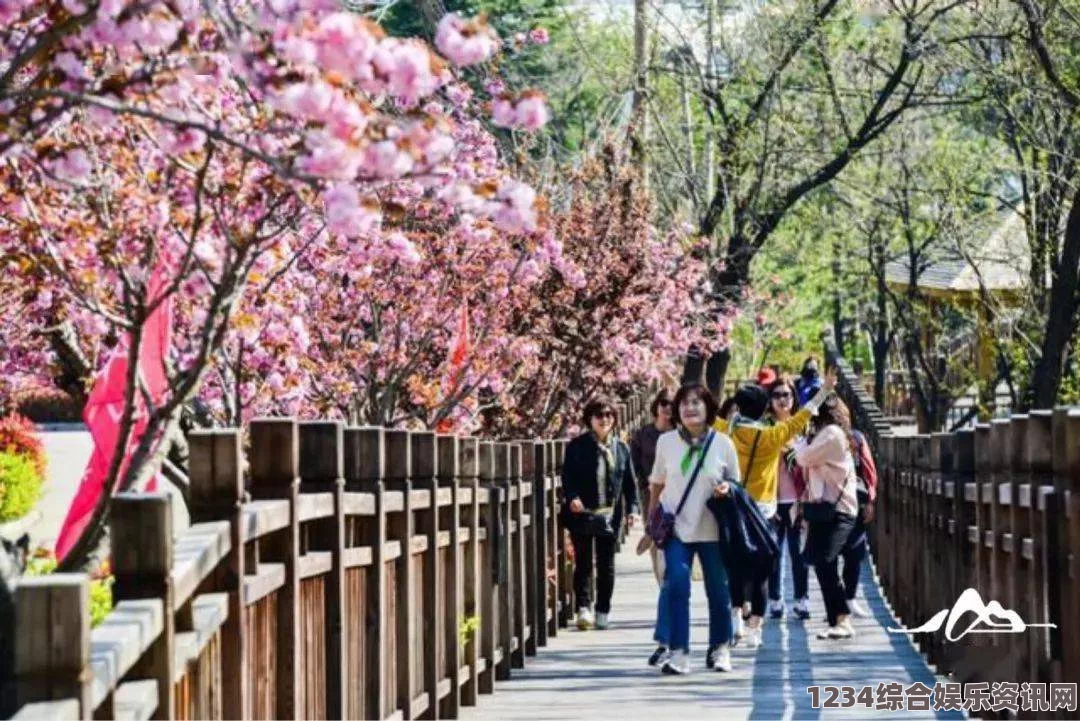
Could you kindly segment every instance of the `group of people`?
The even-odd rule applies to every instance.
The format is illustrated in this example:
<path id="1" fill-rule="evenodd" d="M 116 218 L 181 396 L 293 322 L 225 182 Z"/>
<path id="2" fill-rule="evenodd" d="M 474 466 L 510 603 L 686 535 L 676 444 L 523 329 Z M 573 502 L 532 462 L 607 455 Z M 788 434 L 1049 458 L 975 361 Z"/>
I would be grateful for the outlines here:
<path id="1" fill-rule="evenodd" d="M 797 379 L 770 368 L 721 403 L 702 384 L 684 384 L 672 397 L 664 390 L 651 403 L 652 422 L 635 431 L 628 444 L 617 436 L 614 405 L 603 399 L 588 402 L 582 417 L 587 431 L 568 443 L 563 467 L 564 517 L 575 550 L 574 585 L 579 630 L 608 628 L 615 577 L 616 540 L 625 507 L 629 527 L 640 521 L 643 503 L 649 523 L 637 551 L 651 553 L 659 587 L 654 638 L 658 645 L 647 662 L 668 674 L 689 673 L 690 591 L 695 557 L 701 568 L 709 609 L 707 669 L 732 670 L 731 648 L 740 642 L 752 649 L 761 646 L 764 618 L 782 619 L 788 612 L 781 595 L 784 548 L 795 586 L 792 613 L 798 620 L 809 620 L 808 575 L 813 566 L 825 605 L 827 623 L 816 636 L 829 640 L 850 639 L 855 633 L 850 617 L 870 615 L 856 595 L 860 569 L 867 550 L 867 526 L 873 519 L 877 473 L 867 440 L 852 427 L 850 411 L 835 393 L 836 373 L 820 374 L 817 359 L 807 358 Z M 753 526 L 756 519 L 774 552 L 752 555 L 732 549 L 733 526 Z M 593 569 L 596 573 L 595 606 L 591 595 Z"/>

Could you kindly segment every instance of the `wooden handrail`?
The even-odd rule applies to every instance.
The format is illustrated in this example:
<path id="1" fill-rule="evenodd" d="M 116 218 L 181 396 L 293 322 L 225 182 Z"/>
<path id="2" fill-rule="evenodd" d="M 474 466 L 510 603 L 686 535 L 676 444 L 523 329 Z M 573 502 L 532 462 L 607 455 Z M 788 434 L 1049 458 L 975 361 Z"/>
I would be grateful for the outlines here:
<path id="1" fill-rule="evenodd" d="M 965 589 L 974 588 L 985 602 L 996 601 L 1029 624 L 1053 624 L 1054 628 L 1028 628 L 1021 633 L 972 635 L 951 642 L 940 632 L 918 634 L 914 640 L 938 670 L 961 682 L 1000 681 L 1044 683 L 1080 681 L 1080 581 L 1071 570 L 1080 554 L 1080 407 L 1017 414 L 956 432 L 896 437 L 866 394 L 856 392 L 845 361 L 833 355 L 840 373 L 839 392 L 851 409 L 856 424 L 872 441 L 879 474 L 876 519 L 870 526 L 872 555 L 879 582 L 897 617 L 909 626 L 917 626 L 953 604 Z"/>
<path id="2" fill-rule="evenodd" d="M 569 620 L 572 609 L 560 509 L 560 472 L 565 440 L 503 442 L 290 419 L 260 419 L 246 429 L 216 429 L 191 433 L 190 527 L 173 538 L 168 494 L 123 494 L 113 500 L 112 533 L 117 604 L 98 627 L 90 631 L 87 578 L 81 574 L 28 579 L 15 588 L 18 637 L 15 681 L 23 720 L 53 715 L 176 718 L 381 718 L 435 715 L 451 719 L 527 662 Z M 647 421 L 648 397 L 620 404 L 620 423 L 635 427 Z M 56 644 L 63 638 L 65 654 L 45 653 Z M 247 459 L 242 449 L 245 431 L 252 441 Z"/>

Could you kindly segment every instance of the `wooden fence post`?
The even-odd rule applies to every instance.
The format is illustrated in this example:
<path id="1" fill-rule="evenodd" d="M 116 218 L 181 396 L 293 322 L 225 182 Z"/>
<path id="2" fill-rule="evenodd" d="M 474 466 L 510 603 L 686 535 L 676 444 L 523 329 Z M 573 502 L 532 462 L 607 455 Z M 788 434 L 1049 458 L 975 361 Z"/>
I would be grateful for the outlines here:
<path id="1" fill-rule="evenodd" d="M 528 568 L 530 608 L 529 622 L 532 628 L 532 633 L 526 648 L 526 653 L 535 654 L 538 648 L 547 645 L 547 612 L 548 606 L 547 585 L 547 499 L 544 444 L 536 441 L 522 442 L 523 475 L 532 483 L 532 494 L 530 506 L 531 521 L 529 537 L 529 564 Z"/>
<path id="2" fill-rule="evenodd" d="M 1008 507 L 1005 503 L 1007 499 L 1001 494 L 1008 493 L 1007 480 L 1009 476 L 1008 439 L 1009 419 L 996 419 L 990 422 L 989 448 L 990 456 L 987 483 L 990 489 L 987 495 L 990 507 L 990 532 L 984 535 L 984 545 L 991 557 L 991 588 L 989 597 L 1009 607 L 1010 570 L 1005 545 L 1009 531 L 1008 526 Z M 1001 634 L 992 634 L 989 639 L 992 647 L 1011 646 L 1011 638 L 1007 639 Z M 1011 680 L 1011 652 L 1008 660 L 999 670 L 1006 675 L 991 680 Z"/>
<path id="3" fill-rule="evenodd" d="M 1058 628 L 1051 631 L 1052 657 L 1061 661 L 1056 665 L 1062 681 L 1074 682 L 1080 679 L 1080 583 L 1077 579 L 1080 574 L 1080 409 L 1056 409 L 1053 416 L 1054 482 L 1056 491 L 1054 495 L 1060 502 L 1052 515 L 1048 513 L 1048 522 L 1056 524 L 1058 542 L 1052 559 L 1055 563 L 1057 581 L 1063 584 L 1057 619 Z"/>
<path id="4" fill-rule="evenodd" d="M 188 503 L 192 523 L 226 520 L 230 523 L 231 543 L 228 555 L 209 581 L 212 589 L 227 592 L 229 601 L 228 616 L 221 628 L 221 668 L 230 670 L 222 675 L 222 710 L 225 718 L 246 720 L 253 717 L 245 687 L 250 675 L 246 626 L 244 622 L 245 604 L 243 590 L 243 580 L 246 572 L 244 547 L 246 536 L 243 518 L 244 483 L 243 478 L 243 455 L 240 430 L 231 428 L 193 431 L 188 435 L 190 492 Z"/>
<path id="5" fill-rule="evenodd" d="M 504 680 L 510 678 L 512 643 L 514 637 L 513 580 L 515 572 L 514 566 L 512 516 L 512 504 L 510 500 L 510 486 L 509 482 L 510 464 L 509 444 L 504 442 L 495 442 L 493 449 L 495 472 L 495 482 L 492 488 L 498 525 L 502 530 L 502 537 L 497 552 L 497 562 L 500 569 L 497 598 L 498 630 L 497 643 L 502 656 L 496 665 L 495 680 Z"/>
<path id="6" fill-rule="evenodd" d="M 409 431 L 397 430 L 386 430 L 384 435 L 386 442 L 386 480 L 387 490 L 402 493 L 402 511 L 388 519 L 388 536 L 400 543 L 400 555 L 397 566 L 396 587 L 388 590 L 395 594 L 397 689 L 396 704 L 404 719 L 413 719 L 412 703 L 415 691 L 414 671 L 415 653 L 415 578 L 412 540 L 414 533 L 414 521 L 411 482 L 408 475 L 411 464 L 411 440 Z"/>
<path id="7" fill-rule="evenodd" d="M 440 702 L 439 715 L 443 718 L 458 718 L 461 701 L 461 686 L 462 652 L 459 629 L 464 619 L 464 592 L 461 569 L 462 550 L 460 505 L 462 501 L 461 487 L 459 483 L 460 465 L 458 437 L 450 435 L 439 435 L 436 440 L 437 446 L 437 457 L 436 464 L 439 489 L 450 492 L 450 505 L 441 512 L 440 527 L 449 529 L 449 544 L 444 558 L 442 592 L 444 597 L 442 621 L 442 641 L 444 649 L 445 666 L 441 671 L 450 681 L 450 693 Z"/>
<path id="8" fill-rule="evenodd" d="M 112 593 L 115 604 L 127 600 L 160 599 L 163 606 L 163 631 L 151 644 L 129 674 L 133 678 L 147 678 L 157 681 L 158 704 L 153 719 L 171 719 L 175 717 L 174 671 L 175 667 L 175 621 L 172 576 L 173 546 L 171 500 L 167 493 L 142 494 L 120 493 L 112 498 L 110 514 L 110 540 L 114 579 Z"/>
<path id="9" fill-rule="evenodd" d="M 545 477 L 544 487 L 545 521 L 544 533 L 546 549 L 545 562 L 545 575 L 545 585 L 547 589 L 547 636 L 556 637 L 558 632 L 559 594 L 559 529 L 557 515 L 557 483 L 554 473 L 554 446 L 551 441 L 541 442 L 544 458 L 543 472 Z"/>
<path id="10" fill-rule="evenodd" d="M 1031 555 L 1026 554 L 1026 541 L 1022 542 L 1021 553 L 1029 571 L 1029 584 L 1035 591 L 1031 622 L 1039 623 L 1056 622 L 1051 620 L 1052 610 L 1060 607 L 1060 593 L 1064 579 L 1055 571 L 1048 574 L 1048 559 L 1058 550 L 1048 548 L 1052 541 L 1047 531 L 1054 526 L 1047 523 L 1047 505 L 1055 507 L 1053 486 L 1052 423 L 1053 412 L 1049 410 L 1032 410 L 1029 415 L 1026 436 L 1023 440 L 1028 484 L 1027 506 L 1022 508 L 1031 538 Z M 1051 647 L 1048 629 L 1034 629 L 1029 635 L 1029 666 L 1027 674 L 1031 681 L 1042 681 L 1050 679 Z"/>
<path id="11" fill-rule="evenodd" d="M 260 548 L 266 561 L 284 564 L 285 583 L 277 592 L 276 643 L 277 669 L 275 689 L 277 715 L 281 718 L 295 718 L 301 715 L 300 603 L 298 498 L 299 494 L 299 447 L 297 422 L 292 419 L 255 419 L 250 425 L 251 448 L 250 483 L 252 497 L 258 499 L 284 499 L 290 503 L 290 524 L 260 540 Z"/>
<path id="12" fill-rule="evenodd" d="M 459 492 L 467 492 L 469 499 L 462 524 L 468 529 L 468 538 L 464 552 L 462 566 L 464 595 L 462 613 L 465 618 L 475 619 L 476 625 L 471 637 L 466 644 L 464 652 L 464 661 L 469 667 L 469 676 L 461 690 L 461 706 L 476 706 L 479 689 L 479 680 L 482 674 L 480 664 L 485 661 L 481 648 L 485 628 L 491 620 L 483 616 L 483 605 L 481 589 L 481 558 L 479 486 L 478 482 L 480 445 L 476 438 L 462 438 L 459 443 Z"/>
<path id="13" fill-rule="evenodd" d="M 479 560 L 480 596 L 480 653 L 484 661 L 484 670 L 479 674 L 478 693 L 492 693 L 494 689 L 495 671 L 495 656 L 498 630 L 501 622 L 499 615 L 499 605 L 495 597 L 498 592 L 498 586 L 494 581 L 494 573 L 497 560 L 494 553 L 495 539 L 498 532 L 499 490 L 494 483 L 495 474 L 494 459 L 494 442 L 482 441 L 478 445 L 478 476 L 487 495 L 486 507 L 483 512 L 485 538 Z"/>
<path id="14" fill-rule="evenodd" d="M 364 608 L 350 608 L 348 623 L 356 634 L 364 633 L 363 678 L 358 678 L 355 669 L 350 669 L 350 685 L 359 684 L 362 688 L 363 709 L 348 707 L 349 718 L 364 718 L 385 719 L 390 713 L 389 675 L 396 671 L 388 667 L 390 656 L 388 645 L 388 599 L 386 557 L 387 525 L 383 480 L 385 473 L 385 450 L 383 429 L 350 427 L 344 431 L 344 472 L 347 490 L 372 493 L 374 504 L 373 515 L 368 519 L 362 518 L 358 530 L 358 542 L 370 548 L 372 559 L 365 589 Z"/>
<path id="15" fill-rule="evenodd" d="M 513 542 L 509 548 L 512 558 L 508 567 L 512 572 L 509 581 L 512 604 L 512 626 L 515 645 L 511 654 L 511 668 L 524 668 L 526 638 L 528 633 L 526 549 L 525 505 L 524 487 L 522 477 L 522 449 L 519 443 L 506 443 L 509 465 L 507 478 L 508 498 Z"/>
<path id="16" fill-rule="evenodd" d="M 89 672 L 90 640 L 89 580 L 85 574 L 52 574 L 21 579 L 14 592 L 16 620 L 15 635 L 15 678 L 17 707 L 37 702 L 74 698 L 78 700 L 80 718 L 86 720 L 93 718 L 91 693 L 92 678 Z"/>
<path id="17" fill-rule="evenodd" d="M 432 432 L 412 432 L 411 437 L 412 446 L 411 453 L 410 480 L 414 489 L 428 492 L 429 506 L 417 512 L 417 532 L 427 540 L 427 550 L 423 555 L 420 591 L 423 601 L 422 616 L 417 623 L 418 646 L 423 649 L 421 663 L 423 671 L 424 689 L 428 697 L 428 705 L 421 718 L 438 719 L 441 674 L 438 663 L 445 644 L 443 636 L 445 595 L 439 584 L 441 560 L 438 494 L 436 435 Z"/>
<path id="18" fill-rule="evenodd" d="M 310 539 L 314 550 L 331 552 L 331 571 L 325 575 L 325 613 L 327 637 L 325 643 L 326 700 L 325 711 L 329 719 L 346 718 L 347 700 L 348 658 L 345 651 L 344 634 L 345 615 L 344 518 L 344 451 L 343 428 L 340 422 L 303 422 L 299 428 L 299 454 L 302 492 L 331 492 L 334 500 L 334 513 L 331 517 L 313 520 Z"/>
<path id="19" fill-rule="evenodd" d="M 556 479 L 556 503 L 555 507 L 556 529 L 556 546 L 558 552 L 559 614 L 558 625 L 564 627 L 568 626 L 573 619 L 576 612 L 572 578 L 573 572 L 571 560 L 566 553 L 566 532 L 561 511 L 563 499 L 561 481 L 561 474 L 565 457 L 566 441 L 560 439 L 552 441 L 555 466 L 554 473 Z"/>

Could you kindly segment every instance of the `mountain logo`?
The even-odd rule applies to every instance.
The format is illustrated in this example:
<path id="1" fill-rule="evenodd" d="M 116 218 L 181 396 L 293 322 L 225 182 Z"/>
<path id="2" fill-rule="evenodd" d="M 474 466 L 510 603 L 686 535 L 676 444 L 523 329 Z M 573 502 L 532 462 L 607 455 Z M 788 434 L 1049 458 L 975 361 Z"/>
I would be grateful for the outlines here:
<path id="1" fill-rule="evenodd" d="M 1056 624 L 1048 623 L 1039 624 L 1026 622 L 1014 611 L 1005 609 L 996 600 L 985 603 L 976 589 L 968 587 L 958 598 L 951 609 L 942 609 L 926 622 L 915 628 L 887 628 L 890 633 L 912 634 L 937 632 L 944 625 L 946 639 L 955 642 L 970 633 L 996 634 L 1021 633 L 1031 628 L 1056 628 Z M 959 631 L 961 617 L 969 613 L 974 614 L 975 618 Z"/>

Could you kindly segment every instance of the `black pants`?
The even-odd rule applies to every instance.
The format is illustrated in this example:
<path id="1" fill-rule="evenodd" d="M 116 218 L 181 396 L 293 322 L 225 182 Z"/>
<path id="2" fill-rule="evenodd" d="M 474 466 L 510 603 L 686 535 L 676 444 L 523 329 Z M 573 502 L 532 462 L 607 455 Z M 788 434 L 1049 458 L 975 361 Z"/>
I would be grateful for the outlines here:
<path id="1" fill-rule="evenodd" d="M 841 554 L 844 561 L 843 576 L 843 583 L 846 597 L 849 601 L 855 598 L 862 564 L 868 551 L 868 542 L 866 528 L 860 517 L 855 523 Z"/>
<path id="2" fill-rule="evenodd" d="M 840 555 L 855 525 L 855 517 L 838 513 L 831 522 L 810 523 L 808 543 L 808 556 L 815 569 L 825 605 L 829 625 L 836 625 L 838 615 L 846 615 L 850 613 L 844 588 L 840 579 L 838 564 Z"/>
<path id="3" fill-rule="evenodd" d="M 751 616 L 764 616 L 766 604 L 766 591 L 771 569 L 752 569 L 735 567 L 728 569 L 732 608 L 741 608 L 748 599 L 751 605 Z"/>
<path id="4" fill-rule="evenodd" d="M 591 579 L 595 562 L 597 594 L 595 609 L 596 613 L 609 613 L 615 573 L 615 548 L 616 542 L 614 537 L 599 537 L 575 533 L 571 533 L 575 556 L 574 575 L 573 580 L 576 599 L 576 608 L 591 607 Z"/>
<path id="5" fill-rule="evenodd" d="M 807 597 L 808 593 L 808 567 L 800 543 L 800 526 L 793 526 L 790 515 L 791 503 L 781 503 L 778 507 L 779 522 L 775 525 L 777 541 L 782 555 L 786 538 L 794 585 L 795 600 Z M 782 594 L 782 570 L 783 564 L 781 557 L 769 577 L 768 586 L 768 597 L 774 601 L 780 601 Z"/>

